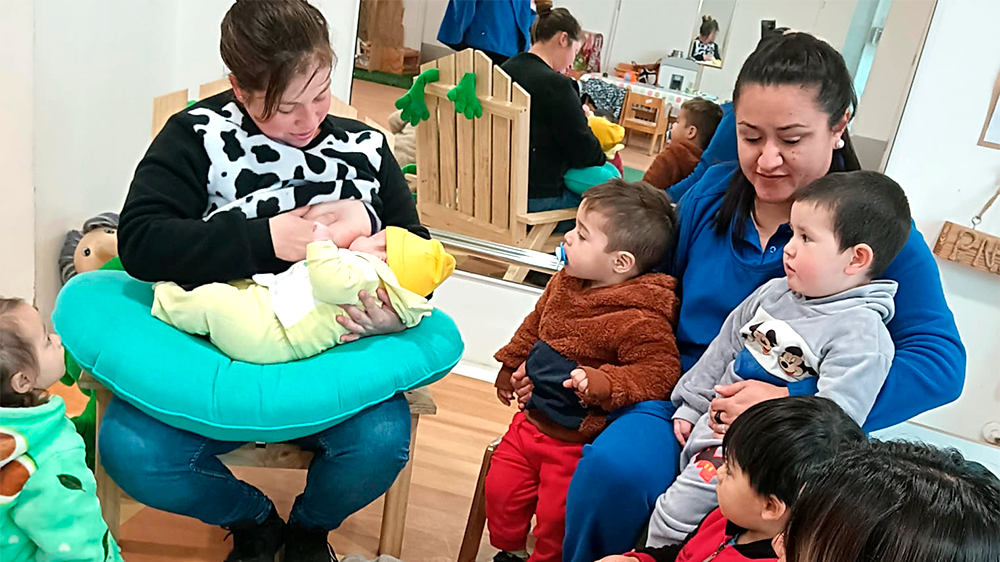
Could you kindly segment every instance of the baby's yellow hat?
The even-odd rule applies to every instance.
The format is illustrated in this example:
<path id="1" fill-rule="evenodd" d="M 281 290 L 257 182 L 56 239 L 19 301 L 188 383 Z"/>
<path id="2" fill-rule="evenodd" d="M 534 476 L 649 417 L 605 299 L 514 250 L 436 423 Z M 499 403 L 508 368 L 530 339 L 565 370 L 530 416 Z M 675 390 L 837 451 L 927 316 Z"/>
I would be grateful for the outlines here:
<path id="1" fill-rule="evenodd" d="M 447 252 L 439 241 L 425 239 L 402 228 L 390 226 L 386 228 L 386 243 L 387 263 L 402 287 L 419 295 L 426 297 L 453 273 L 456 263 L 455 258 Z"/>
<path id="2" fill-rule="evenodd" d="M 624 139 L 625 129 L 620 125 L 612 122 L 605 118 L 596 116 L 592 116 L 588 118 L 588 124 L 594 135 L 599 141 L 604 151 L 608 151 L 612 149 Z"/>

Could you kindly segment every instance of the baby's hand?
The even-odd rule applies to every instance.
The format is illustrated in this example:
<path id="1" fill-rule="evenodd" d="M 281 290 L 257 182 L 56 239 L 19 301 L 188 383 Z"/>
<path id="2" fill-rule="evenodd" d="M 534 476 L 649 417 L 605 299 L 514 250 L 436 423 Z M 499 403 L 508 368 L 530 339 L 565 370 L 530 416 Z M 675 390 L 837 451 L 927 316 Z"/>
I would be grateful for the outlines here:
<path id="1" fill-rule="evenodd" d="M 602 558 L 597 562 L 637 562 L 638 559 L 633 557 L 622 555 L 613 555 Z"/>
<path id="2" fill-rule="evenodd" d="M 589 383 L 587 374 L 585 370 L 578 368 L 570 372 L 570 378 L 563 382 L 563 386 L 566 388 L 572 388 L 583 394 L 587 394 Z"/>
<path id="3" fill-rule="evenodd" d="M 693 429 L 693 424 L 686 420 L 679 418 L 673 420 L 674 422 L 674 433 L 679 442 L 682 446 L 685 445 Z"/>
<path id="4" fill-rule="evenodd" d="M 332 234 L 327 226 L 319 222 L 314 222 L 313 229 L 313 241 L 332 241 Z"/>

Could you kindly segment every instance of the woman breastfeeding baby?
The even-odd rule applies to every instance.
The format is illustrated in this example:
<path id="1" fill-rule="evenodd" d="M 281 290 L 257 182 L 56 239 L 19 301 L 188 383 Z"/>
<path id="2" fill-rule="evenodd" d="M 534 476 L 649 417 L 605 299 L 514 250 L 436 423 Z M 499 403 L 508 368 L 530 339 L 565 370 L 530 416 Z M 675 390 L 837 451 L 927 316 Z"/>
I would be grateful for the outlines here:
<path id="1" fill-rule="evenodd" d="M 253 292 L 281 289 L 280 275 L 298 262 L 339 256 L 370 271 L 389 273 L 406 286 L 390 255 L 387 264 L 376 258 L 383 234 L 387 253 L 430 235 L 419 222 L 413 199 L 382 134 L 356 121 L 329 116 L 331 71 L 336 61 L 324 16 L 304 0 L 236 1 L 221 25 L 221 56 L 231 72 L 232 89 L 207 99 L 173 116 L 154 140 L 137 168 L 120 218 L 119 249 L 124 269 L 136 278 L 188 287 L 253 279 L 262 281 Z M 235 478 L 217 457 L 243 444 L 213 440 L 163 424 L 117 398 L 109 404 L 98 441 L 104 468 L 125 492 L 143 504 L 230 529 L 234 541 L 228 561 L 271 560 L 283 544 L 286 562 L 333 560 L 326 534 L 387 490 L 407 460 L 410 420 L 406 399 L 400 395 L 371 407 L 333 427 L 294 442 L 314 454 L 304 491 L 295 501 L 286 525 L 263 492 Z M 339 325 L 325 345 L 404 330 L 391 281 L 380 275 L 380 282 L 352 295 L 324 326 Z M 196 295 L 169 284 L 158 285 L 174 298 Z M 234 293 L 250 290 L 247 281 L 229 286 Z M 360 254 L 344 253 L 354 243 Z M 252 313 L 237 305 L 238 314 Z"/>

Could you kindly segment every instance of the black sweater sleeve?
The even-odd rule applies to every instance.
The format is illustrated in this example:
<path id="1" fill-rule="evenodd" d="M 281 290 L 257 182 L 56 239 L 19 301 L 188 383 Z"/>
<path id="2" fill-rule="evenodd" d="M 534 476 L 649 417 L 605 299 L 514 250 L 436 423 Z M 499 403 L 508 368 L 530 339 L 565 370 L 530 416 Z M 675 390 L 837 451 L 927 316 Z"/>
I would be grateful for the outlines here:
<path id="1" fill-rule="evenodd" d="M 200 284 L 245 278 L 259 272 L 281 270 L 288 265 L 275 257 L 267 219 L 248 219 L 240 212 L 220 212 L 207 221 L 201 220 L 208 207 L 207 179 L 210 162 L 199 136 L 187 122 L 192 118 L 184 112 L 172 117 L 153 141 L 137 168 L 122 211 L 118 235 L 120 256 L 124 269 L 135 278 L 150 281 L 172 281 L 182 284 Z"/>
<path id="2" fill-rule="evenodd" d="M 543 106 L 545 113 L 549 116 L 552 130 L 558 131 L 558 140 L 566 161 L 571 168 L 581 168 L 603 165 L 607 160 L 599 142 L 590 128 L 578 93 L 567 79 L 560 81 L 551 88 L 548 96 L 541 96 L 537 99 Z M 537 103 L 534 98 L 531 103 Z"/>
<path id="3" fill-rule="evenodd" d="M 398 164 L 390 150 L 385 140 L 380 149 L 382 160 L 378 174 L 379 188 L 379 197 L 381 201 L 381 209 L 377 209 L 384 226 L 395 226 L 404 228 L 417 235 L 429 239 L 430 235 L 427 229 L 420 222 L 414 199 Z"/>

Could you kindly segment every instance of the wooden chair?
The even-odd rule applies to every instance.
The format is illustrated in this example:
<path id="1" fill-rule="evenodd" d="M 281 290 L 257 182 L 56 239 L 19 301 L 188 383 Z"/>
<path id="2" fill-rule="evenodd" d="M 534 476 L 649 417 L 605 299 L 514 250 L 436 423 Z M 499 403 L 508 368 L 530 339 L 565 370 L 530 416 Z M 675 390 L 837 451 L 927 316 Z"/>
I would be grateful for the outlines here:
<path id="1" fill-rule="evenodd" d="M 485 499 L 485 480 L 491 464 L 491 460 L 496 448 L 502 440 L 499 436 L 486 448 L 477 481 L 466 527 L 458 555 L 457 562 L 475 562 L 477 557 L 486 522 Z"/>
<path id="2" fill-rule="evenodd" d="M 408 402 L 411 416 L 411 428 L 409 460 L 385 495 L 378 552 L 399 558 L 401 552 L 418 426 L 420 415 L 435 415 L 437 408 L 427 387 L 405 393 Z M 281 443 L 249 443 L 243 447 L 220 457 L 228 466 L 247 466 L 273 468 L 307 469 L 313 454 L 294 445 Z M 118 536 L 121 513 L 121 490 L 102 468 L 99 453 L 95 449 L 95 477 L 97 481 L 97 492 L 102 508 L 102 514 L 113 535 Z M 152 133 L 154 138 L 172 114 L 185 108 L 188 102 L 188 90 L 182 90 L 153 99 Z M 81 388 L 95 391 L 97 403 L 96 426 L 98 431 L 112 393 L 85 372 L 78 383 Z M 199 89 L 200 100 L 231 88 L 228 79 L 221 79 L 202 85 Z M 330 114 L 355 119 L 358 111 L 334 97 Z M 386 135 L 391 135 L 378 126 Z"/>
<path id="3" fill-rule="evenodd" d="M 418 424 L 421 415 L 436 415 L 437 408 L 427 387 L 405 393 L 411 416 L 411 428 L 409 460 L 385 495 L 378 550 L 379 555 L 386 554 L 399 559 L 401 551 L 406 518 Z M 312 459 L 312 453 L 288 443 L 248 443 L 242 447 L 218 458 L 228 466 L 242 466 L 293 469 L 307 469 Z M 122 491 L 103 469 L 98 451 L 95 449 L 95 477 L 103 518 L 114 536 L 119 537 Z M 96 433 L 99 440 L 99 428 L 113 394 L 90 375 L 84 372 L 78 383 L 80 388 L 94 391 L 96 395 Z"/>
<path id="4" fill-rule="evenodd" d="M 481 51 L 466 50 L 423 65 L 421 71 L 436 67 L 441 75 L 439 81 L 427 85 L 425 92 L 430 118 L 417 126 L 417 201 L 421 222 L 431 227 L 490 241 L 550 253 L 562 238 L 552 234 L 560 221 L 575 218 L 576 209 L 531 213 L 527 211 L 530 96 Z M 471 120 L 455 112 L 453 103 L 447 99 L 447 92 L 468 72 L 475 72 L 477 96 L 483 108 L 483 117 Z M 520 283 L 527 273 L 527 268 L 511 266 L 503 278 Z"/>
<path id="5" fill-rule="evenodd" d="M 626 129 L 625 144 L 627 144 L 630 132 L 637 131 L 651 135 L 649 154 L 652 155 L 662 150 L 672 107 L 662 98 L 650 97 L 629 91 L 624 102 L 621 120 L 620 124 Z M 659 140 L 659 148 L 657 148 L 657 140 Z"/>

